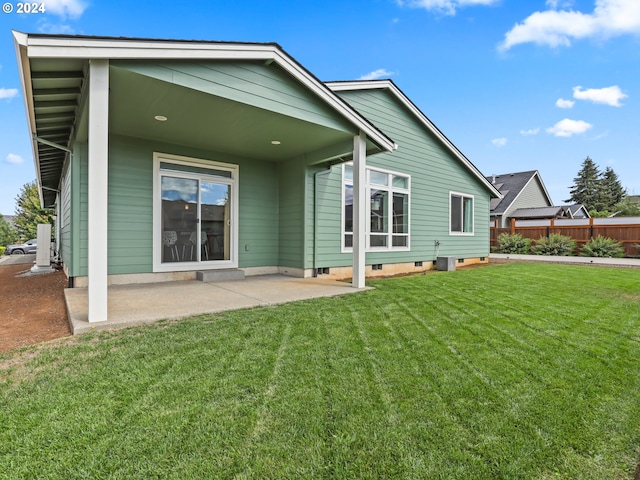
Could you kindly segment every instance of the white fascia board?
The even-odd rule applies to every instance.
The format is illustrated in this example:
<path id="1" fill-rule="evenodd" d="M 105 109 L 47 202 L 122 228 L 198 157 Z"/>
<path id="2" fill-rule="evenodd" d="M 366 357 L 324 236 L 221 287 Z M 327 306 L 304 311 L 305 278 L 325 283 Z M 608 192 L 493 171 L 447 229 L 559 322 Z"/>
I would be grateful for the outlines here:
<path id="1" fill-rule="evenodd" d="M 367 90 L 370 89 L 381 89 L 390 88 L 393 83 L 387 80 L 364 80 L 362 81 L 349 81 L 327 82 L 326 85 L 333 91 Z"/>
<path id="2" fill-rule="evenodd" d="M 253 60 L 274 61 L 286 71 L 297 79 L 336 111 L 383 150 L 392 151 L 398 147 L 395 143 L 347 104 L 288 55 L 275 45 L 190 42 L 136 40 L 132 39 L 112 39 L 35 37 L 22 34 L 27 48 L 27 57 L 32 58 L 106 59 L 110 60 L 131 59 L 232 60 Z"/>
<path id="3" fill-rule="evenodd" d="M 27 118 L 33 158 L 36 175 L 36 183 L 38 187 L 38 192 L 41 205 L 45 205 L 43 195 L 38 153 L 37 142 L 34 138 L 36 132 L 35 115 L 32 87 L 30 65 L 26 48 L 28 36 L 22 32 L 12 31 L 14 39 L 14 43 L 18 64 L 18 68 Z"/>
<path id="4" fill-rule="evenodd" d="M 549 206 L 550 206 L 554 205 L 544 183 L 538 171 L 536 169 L 534 177 L 535 175 L 538 179 L 545 195 L 547 199 Z"/>
<path id="5" fill-rule="evenodd" d="M 363 81 L 329 82 L 325 84 L 333 91 L 347 91 L 360 90 L 387 89 L 396 96 L 397 99 L 416 117 L 420 120 L 422 124 L 442 142 L 467 168 L 483 184 L 492 192 L 495 197 L 502 199 L 503 196 L 462 153 L 402 92 L 398 88 L 392 81 L 386 80 L 375 80 L 369 81 L 365 80 Z"/>

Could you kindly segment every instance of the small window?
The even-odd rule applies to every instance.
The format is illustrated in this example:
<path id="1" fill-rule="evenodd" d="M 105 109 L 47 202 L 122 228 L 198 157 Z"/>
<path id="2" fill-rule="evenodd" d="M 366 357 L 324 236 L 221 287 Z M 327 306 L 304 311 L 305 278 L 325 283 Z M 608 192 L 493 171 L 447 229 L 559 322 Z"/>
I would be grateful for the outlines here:
<path id="1" fill-rule="evenodd" d="M 450 195 L 450 232 L 453 234 L 473 234 L 473 203 L 474 197 L 462 194 L 452 193 Z"/>

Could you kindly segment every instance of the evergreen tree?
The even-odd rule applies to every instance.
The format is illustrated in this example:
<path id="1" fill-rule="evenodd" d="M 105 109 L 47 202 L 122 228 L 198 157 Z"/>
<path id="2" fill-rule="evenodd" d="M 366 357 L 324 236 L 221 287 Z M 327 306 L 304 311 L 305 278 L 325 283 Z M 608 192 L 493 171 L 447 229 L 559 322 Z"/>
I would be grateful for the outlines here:
<path id="1" fill-rule="evenodd" d="M 19 195 L 16 198 L 16 216 L 14 220 L 14 226 L 18 236 L 21 240 L 25 241 L 31 238 L 36 238 L 37 234 L 37 224 L 53 224 L 53 219 L 54 211 L 41 208 L 40 200 L 37 187 L 35 181 L 25 184 L 22 188 Z"/>
<path id="2" fill-rule="evenodd" d="M 615 211 L 615 206 L 621 203 L 626 196 L 626 189 L 624 189 L 617 175 L 611 167 L 607 167 L 604 172 L 601 182 L 602 190 L 602 200 L 604 205 L 604 209 L 611 211 Z"/>
<path id="3" fill-rule="evenodd" d="M 13 243 L 17 240 L 17 236 L 15 231 L 11 224 L 5 220 L 3 216 L 0 213 L 0 246 L 6 246 Z"/>
<path id="4" fill-rule="evenodd" d="M 618 204 L 617 204 L 613 210 L 618 216 L 640 216 L 640 202 L 639 202 L 628 196 L 624 196 L 626 197 Z"/>
<path id="5" fill-rule="evenodd" d="M 580 170 L 574 180 L 574 184 L 570 191 L 571 197 L 564 202 L 569 202 L 583 204 L 588 211 L 595 210 L 601 211 L 605 209 L 602 197 L 602 183 L 601 181 L 602 175 L 598 167 L 589 156 L 583 162 Z"/>

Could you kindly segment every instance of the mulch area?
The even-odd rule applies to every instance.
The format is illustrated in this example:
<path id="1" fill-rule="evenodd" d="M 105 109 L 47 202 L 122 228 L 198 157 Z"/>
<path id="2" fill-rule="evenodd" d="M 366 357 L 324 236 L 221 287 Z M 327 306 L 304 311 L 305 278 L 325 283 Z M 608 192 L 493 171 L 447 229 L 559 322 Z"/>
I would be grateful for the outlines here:
<path id="1" fill-rule="evenodd" d="M 0 264 L 0 353 L 16 348 L 72 335 L 68 322 L 63 290 L 67 285 L 67 279 L 62 270 L 44 274 L 30 274 L 31 264 L 8 264 Z"/>

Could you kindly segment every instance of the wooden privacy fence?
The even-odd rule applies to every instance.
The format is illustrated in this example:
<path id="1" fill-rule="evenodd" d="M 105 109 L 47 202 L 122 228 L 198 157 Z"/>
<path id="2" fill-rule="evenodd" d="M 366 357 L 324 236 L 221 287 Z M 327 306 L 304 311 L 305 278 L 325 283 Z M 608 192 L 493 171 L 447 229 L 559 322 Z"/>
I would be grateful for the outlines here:
<path id="1" fill-rule="evenodd" d="M 552 234 L 557 233 L 573 238 L 577 244 L 577 254 L 583 245 L 591 239 L 600 236 L 611 238 L 621 243 L 625 250 L 625 256 L 632 257 L 640 255 L 640 251 L 636 245 L 640 243 L 640 217 L 614 217 L 612 218 L 565 219 L 523 220 L 511 219 L 510 228 L 498 228 L 498 219 L 492 223 L 490 236 L 492 249 L 497 246 L 497 238 L 501 233 L 514 234 L 518 233 L 533 240 L 537 240 L 541 237 L 547 237 Z"/>

